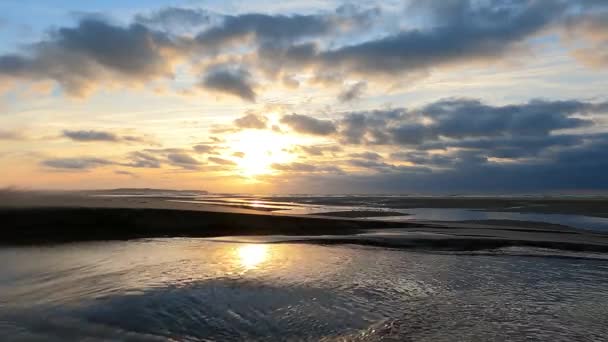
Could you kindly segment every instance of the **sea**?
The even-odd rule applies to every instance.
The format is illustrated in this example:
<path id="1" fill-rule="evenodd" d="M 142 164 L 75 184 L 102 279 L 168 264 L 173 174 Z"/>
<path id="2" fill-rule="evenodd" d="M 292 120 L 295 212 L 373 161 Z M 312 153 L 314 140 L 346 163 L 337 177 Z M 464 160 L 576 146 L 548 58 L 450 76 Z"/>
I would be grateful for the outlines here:
<path id="1" fill-rule="evenodd" d="M 471 252 L 417 251 L 349 244 L 308 243 L 254 236 L 211 238 L 167 238 L 68 243 L 51 245 L 0 247 L 0 341 L 608 341 L 608 255 L 516 247 Z M 336 207 L 294 201 L 222 197 L 185 199 L 181 197 L 167 200 L 190 201 L 228 201 L 237 206 L 273 206 L 272 210 L 310 212 L 335 211 Z M 407 219 L 411 216 L 437 218 L 436 213 L 406 210 L 411 215 L 393 219 Z M 582 228 L 602 230 L 601 223 L 582 220 Z M 377 200 L 367 205 L 353 205 L 346 210 L 377 207 Z"/>

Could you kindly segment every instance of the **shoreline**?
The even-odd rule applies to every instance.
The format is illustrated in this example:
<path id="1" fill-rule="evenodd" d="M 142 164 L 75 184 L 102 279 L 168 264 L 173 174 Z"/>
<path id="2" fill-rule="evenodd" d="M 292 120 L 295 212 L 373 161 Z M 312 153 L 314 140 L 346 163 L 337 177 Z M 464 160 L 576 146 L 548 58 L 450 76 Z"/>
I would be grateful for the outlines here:
<path id="1" fill-rule="evenodd" d="M 67 194 L 37 194 L 17 193 L 10 196 L 4 195 L 0 200 L 0 220 L 4 227 L 0 232 L 0 245 L 27 245 L 100 240 L 125 240 L 142 238 L 195 237 L 203 238 L 239 236 L 288 236 L 291 241 L 326 244 L 360 244 L 394 248 L 471 251 L 514 246 L 548 248 L 572 251 L 583 251 L 608 253 L 608 234 L 534 222 L 484 222 L 390 221 L 379 218 L 363 219 L 314 215 L 292 215 L 195 203 L 170 202 L 163 199 L 141 198 L 90 197 Z"/>

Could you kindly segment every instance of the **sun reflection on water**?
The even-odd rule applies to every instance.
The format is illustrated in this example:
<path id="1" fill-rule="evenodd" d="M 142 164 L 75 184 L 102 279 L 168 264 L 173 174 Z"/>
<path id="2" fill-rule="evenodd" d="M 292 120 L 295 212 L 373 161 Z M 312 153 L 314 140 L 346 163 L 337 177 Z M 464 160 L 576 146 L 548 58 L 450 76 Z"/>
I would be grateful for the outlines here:
<path id="1" fill-rule="evenodd" d="M 268 245 L 258 244 L 249 244 L 247 245 L 239 246 L 236 251 L 241 265 L 246 268 L 250 269 L 255 268 L 262 263 L 268 258 L 269 250 Z"/>

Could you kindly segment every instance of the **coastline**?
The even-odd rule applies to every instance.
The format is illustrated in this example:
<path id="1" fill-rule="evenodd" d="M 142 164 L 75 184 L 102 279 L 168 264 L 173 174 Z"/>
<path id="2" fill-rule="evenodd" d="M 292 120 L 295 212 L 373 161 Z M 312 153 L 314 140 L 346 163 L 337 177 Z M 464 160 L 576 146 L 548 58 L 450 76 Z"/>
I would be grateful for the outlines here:
<path id="1" fill-rule="evenodd" d="M 240 236 L 282 236 L 284 242 L 296 242 L 326 244 L 355 244 L 407 249 L 452 250 L 471 251 L 515 246 L 608 253 L 608 234 L 575 229 L 570 227 L 530 222 L 406 222 L 384 221 L 380 218 L 363 219 L 314 215 L 291 215 L 197 203 L 171 202 L 160 198 L 114 197 L 95 197 L 62 193 L 4 193 L 0 198 L 0 219 L 5 228 L 0 231 L 0 245 L 40 244 L 100 240 L 120 240 L 165 237 L 198 237 L 202 238 Z"/>

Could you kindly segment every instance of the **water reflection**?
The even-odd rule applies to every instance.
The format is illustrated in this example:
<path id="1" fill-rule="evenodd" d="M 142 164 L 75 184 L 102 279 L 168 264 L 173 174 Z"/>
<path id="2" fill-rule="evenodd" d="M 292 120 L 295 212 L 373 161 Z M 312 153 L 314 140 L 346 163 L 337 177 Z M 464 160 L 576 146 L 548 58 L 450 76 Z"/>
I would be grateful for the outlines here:
<path id="1" fill-rule="evenodd" d="M 237 253 L 240 263 L 244 268 L 251 269 L 255 268 L 262 263 L 268 259 L 269 253 L 269 249 L 267 245 L 259 244 L 248 244 L 241 246 L 237 247 Z"/>
<path id="2" fill-rule="evenodd" d="M 196 239 L 156 239 L 119 242 L 79 243 L 45 247 L 0 248 L 0 340 L 68 341 L 73 340 L 209 340 L 226 341 L 249 340 L 373 340 L 451 341 L 455 340 L 512 341 L 543 341 L 604 340 L 608 333 L 605 322 L 608 315 L 608 267 L 604 260 L 577 258 L 549 258 L 496 255 L 472 255 L 421 253 L 378 248 L 284 244 L 265 244 L 250 237 L 242 244 Z"/>

